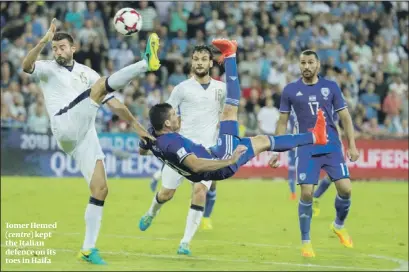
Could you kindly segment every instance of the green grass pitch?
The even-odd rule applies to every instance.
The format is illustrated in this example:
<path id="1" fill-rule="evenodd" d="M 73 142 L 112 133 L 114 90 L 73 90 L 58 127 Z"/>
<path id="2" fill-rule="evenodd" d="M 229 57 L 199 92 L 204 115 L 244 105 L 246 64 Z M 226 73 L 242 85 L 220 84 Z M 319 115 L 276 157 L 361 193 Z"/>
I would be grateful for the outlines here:
<path id="1" fill-rule="evenodd" d="M 78 178 L 47 178 L 1 177 L 1 270 L 129 270 L 244 270 L 248 271 L 263 270 L 383 270 L 408 270 L 408 182 L 353 182 L 352 205 L 346 225 L 354 240 L 355 249 L 343 248 L 336 237 L 328 230 L 335 213 L 334 208 L 335 187 L 331 187 L 321 200 L 321 215 L 313 218 L 311 234 L 313 245 L 317 255 L 314 259 L 304 260 L 300 254 L 300 238 L 297 214 L 297 201 L 290 201 L 286 182 L 269 182 L 258 180 L 231 180 L 219 182 L 217 200 L 213 216 L 214 229 L 210 231 L 198 231 L 191 244 L 193 257 L 183 257 L 175 254 L 184 230 L 186 217 L 190 202 L 190 184 L 186 181 L 178 190 L 173 200 L 164 206 L 150 228 L 145 233 L 138 230 L 138 222 L 151 203 L 153 195 L 149 188 L 149 179 L 109 179 L 109 196 L 105 205 L 101 231 L 97 245 L 108 264 L 102 267 L 81 263 L 75 257 L 83 242 L 84 230 L 84 212 L 89 196 L 85 180 Z M 57 254 L 48 256 L 51 264 L 23 263 L 23 256 L 6 254 L 8 249 L 14 249 L 7 242 L 19 238 L 5 238 L 20 232 L 31 232 L 31 230 L 6 228 L 6 223 L 23 224 L 32 222 L 47 224 L 57 222 L 57 229 L 52 230 L 52 236 L 44 241 L 44 246 L 25 248 L 37 250 L 55 250 Z M 32 256 L 24 256 L 30 263 Z M 33 240 L 41 242 L 41 237 Z M 21 263 L 9 263 L 14 260 Z"/>

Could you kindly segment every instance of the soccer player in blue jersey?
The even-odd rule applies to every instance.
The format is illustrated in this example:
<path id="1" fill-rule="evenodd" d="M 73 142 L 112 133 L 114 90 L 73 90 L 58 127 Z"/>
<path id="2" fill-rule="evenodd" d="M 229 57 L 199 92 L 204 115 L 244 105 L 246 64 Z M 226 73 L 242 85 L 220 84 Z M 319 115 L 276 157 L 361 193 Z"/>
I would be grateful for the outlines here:
<path id="1" fill-rule="evenodd" d="M 351 184 L 348 169 L 343 156 L 342 147 L 333 118 L 333 111 L 337 112 L 344 128 L 348 143 L 347 155 L 351 161 L 355 161 L 360 157 L 355 144 L 353 124 L 344 99 L 340 89 L 335 82 L 318 76 L 320 68 L 320 62 L 316 53 L 310 49 L 301 53 L 300 58 L 300 68 L 302 77 L 298 80 L 287 85 L 282 92 L 280 107 L 280 117 L 277 125 L 276 136 L 285 133 L 291 109 L 296 115 L 298 132 L 306 132 L 313 126 L 316 119 L 318 109 L 322 109 L 326 117 L 327 123 L 328 144 L 321 146 L 315 145 L 298 147 L 295 151 L 295 165 L 297 181 L 301 188 L 301 193 L 298 210 L 302 244 L 302 255 L 306 257 L 314 257 L 315 255 L 311 244 L 310 233 L 314 187 L 318 181 L 320 172 L 323 168 L 334 182 L 337 190 L 337 195 L 335 201 L 336 217 L 330 227 L 339 238 L 342 244 L 347 247 L 353 247 L 352 240 L 344 226 L 344 222 L 348 214 L 351 203 Z M 270 165 L 275 165 L 278 157 L 274 156 L 270 161 Z"/>
<path id="2" fill-rule="evenodd" d="M 218 140 L 216 145 L 207 149 L 202 145 L 198 145 L 176 132 L 179 127 L 178 118 L 172 106 L 166 103 L 158 104 L 151 108 L 149 114 L 151 125 L 150 131 L 156 138 L 156 142 L 140 143 L 140 154 L 145 155 L 150 151 L 157 157 L 170 167 L 174 169 L 192 182 L 199 182 L 205 180 L 223 180 L 233 176 L 239 168 L 256 155 L 264 151 L 273 151 L 282 152 L 298 146 L 317 144 L 323 145 L 327 144 L 326 124 L 323 113 L 320 109 L 315 119 L 316 124 L 312 131 L 296 135 L 270 136 L 260 135 L 249 138 L 239 138 L 239 125 L 237 119 L 238 107 L 241 93 L 237 71 L 236 58 L 237 42 L 221 39 L 213 40 L 213 44 L 221 51 L 224 61 L 226 75 L 227 95 L 221 119 Z M 161 195 L 157 194 L 153 204 L 147 213 L 140 219 L 140 229 L 145 230 L 150 226 L 159 209 L 165 202 Z M 192 235 L 185 235 L 181 241 L 177 253 L 185 255 L 191 255 L 189 244 L 193 234 L 197 229 L 191 229 Z M 191 204 L 189 215 L 200 217 L 205 207 Z"/>
<path id="3" fill-rule="evenodd" d="M 320 179 L 317 189 L 314 190 L 313 201 L 313 207 L 312 205 L 313 211 L 313 217 L 319 216 L 320 212 L 319 198 L 324 194 L 332 183 L 332 182 L 331 178 L 327 175 L 321 181 Z M 338 115 L 335 111 L 333 114 L 334 125 L 335 124 L 342 145 L 342 143 L 341 130 L 339 126 L 339 119 Z M 343 152 L 343 148 L 342 146 L 342 150 Z"/>
<path id="4" fill-rule="evenodd" d="M 295 163 L 296 159 L 295 154 L 295 149 L 288 151 L 288 181 L 291 193 L 290 197 L 291 201 L 296 199 L 295 185 L 296 179 Z M 318 188 L 314 192 L 313 199 L 314 197 L 313 206 L 313 217 L 318 216 L 320 213 L 319 199 L 328 189 L 332 182 L 328 175 L 319 181 Z M 295 113 L 292 109 L 290 114 L 289 121 L 289 130 L 288 128 L 289 133 L 297 133 L 297 128 L 298 126 Z M 333 112 L 333 119 L 339 135 L 341 141 L 341 130 L 339 126 L 339 118 L 337 112 Z"/>

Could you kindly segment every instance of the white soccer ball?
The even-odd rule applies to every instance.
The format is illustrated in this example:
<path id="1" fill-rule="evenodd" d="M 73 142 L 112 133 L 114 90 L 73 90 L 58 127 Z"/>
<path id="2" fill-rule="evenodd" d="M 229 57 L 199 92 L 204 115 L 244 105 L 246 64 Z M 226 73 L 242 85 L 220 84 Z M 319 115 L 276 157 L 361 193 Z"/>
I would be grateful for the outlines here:
<path id="1" fill-rule="evenodd" d="M 116 14 L 113 21 L 116 30 L 120 33 L 126 36 L 130 36 L 135 34 L 139 32 L 141 30 L 142 24 L 142 17 L 135 9 L 129 8 L 121 8 Z"/>

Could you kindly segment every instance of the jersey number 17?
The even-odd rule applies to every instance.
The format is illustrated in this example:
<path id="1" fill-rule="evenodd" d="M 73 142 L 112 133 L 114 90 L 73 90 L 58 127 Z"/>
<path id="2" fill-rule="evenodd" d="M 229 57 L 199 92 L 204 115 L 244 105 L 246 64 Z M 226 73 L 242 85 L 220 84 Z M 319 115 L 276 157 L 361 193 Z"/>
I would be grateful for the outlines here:
<path id="1" fill-rule="evenodd" d="M 312 115 L 316 115 L 317 112 L 319 108 L 319 102 L 310 102 L 308 103 L 310 108 L 311 112 Z"/>

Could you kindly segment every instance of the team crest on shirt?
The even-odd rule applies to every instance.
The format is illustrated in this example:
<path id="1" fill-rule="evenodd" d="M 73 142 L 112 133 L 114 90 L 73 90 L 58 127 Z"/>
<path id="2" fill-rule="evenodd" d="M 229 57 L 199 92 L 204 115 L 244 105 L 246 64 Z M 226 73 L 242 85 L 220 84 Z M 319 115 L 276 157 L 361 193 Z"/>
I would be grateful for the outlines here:
<path id="1" fill-rule="evenodd" d="M 81 72 L 80 75 L 81 82 L 85 84 L 87 83 L 87 76 L 86 78 L 85 72 Z"/>
<path id="2" fill-rule="evenodd" d="M 301 173 L 299 176 L 299 179 L 302 181 L 304 181 L 306 177 L 306 174 L 305 173 Z"/>
<path id="3" fill-rule="evenodd" d="M 330 92 L 329 88 L 323 87 L 325 88 L 321 88 L 321 93 L 324 97 L 324 100 L 327 100 L 328 98 L 328 96 Z"/>

